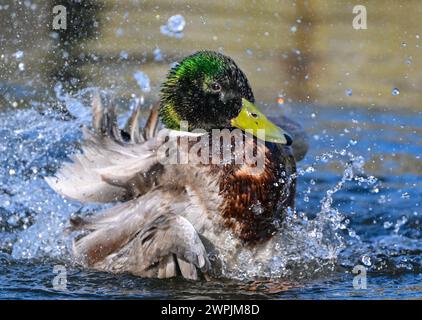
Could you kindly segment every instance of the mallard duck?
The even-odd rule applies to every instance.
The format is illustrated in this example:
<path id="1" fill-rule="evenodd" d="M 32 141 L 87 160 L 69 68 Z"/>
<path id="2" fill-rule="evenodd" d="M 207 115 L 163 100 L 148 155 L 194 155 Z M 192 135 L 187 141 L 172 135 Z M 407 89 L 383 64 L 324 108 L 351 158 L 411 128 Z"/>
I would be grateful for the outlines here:
<path id="1" fill-rule="evenodd" d="M 126 272 L 143 277 L 169 278 L 180 274 L 185 278 L 193 280 L 220 274 L 222 269 L 234 268 L 241 250 L 249 250 L 258 262 L 271 258 L 275 244 L 274 235 L 279 232 L 285 209 L 294 207 L 296 161 L 303 157 L 307 148 L 305 135 L 298 124 L 283 116 L 279 125 L 268 119 L 256 106 L 253 92 L 245 75 L 230 57 L 211 51 L 200 51 L 183 59 L 170 70 L 161 89 L 161 99 L 151 110 L 150 115 L 143 129 L 138 126 L 140 108 L 136 108 L 123 129 L 118 128 L 114 108 L 104 108 L 98 94 L 94 95 L 92 131 L 84 127 L 83 151 L 73 156 L 73 162 L 64 164 L 54 177 L 46 178 L 49 185 L 59 193 L 69 198 L 84 202 L 117 203 L 97 215 L 86 217 L 72 217 L 69 230 L 82 232 L 73 241 L 73 253 L 78 262 L 87 268 L 117 273 Z M 205 163 L 167 163 L 163 160 L 170 152 L 158 152 L 162 146 L 173 141 L 173 146 L 180 146 L 180 138 L 189 138 L 188 152 L 193 150 L 192 140 L 205 137 L 210 145 L 217 142 L 211 138 L 214 129 L 241 130 L 244 145 L 249 144 L 264 154 L 264 170 L 253 170 L 256 164 L 227 161 Z M 263 139 L 258 133 L 262 128 L 265 132 Z M 213 155 L 203 152 L 206 160 Z M 165 127 L 159 129 L 159 118 Z M 224 151 L 218 141 L 218 152 Z M 179 129 L 184 122 L 184 130 Z"/>

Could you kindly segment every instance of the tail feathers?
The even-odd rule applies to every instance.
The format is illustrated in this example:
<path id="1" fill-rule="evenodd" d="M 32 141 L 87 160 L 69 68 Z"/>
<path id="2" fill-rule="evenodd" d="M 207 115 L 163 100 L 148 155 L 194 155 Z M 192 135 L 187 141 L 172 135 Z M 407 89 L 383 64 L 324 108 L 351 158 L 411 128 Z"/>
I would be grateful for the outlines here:
<path id="1" fill-rule="evenodd" d="M 142 130 L 139 126 L 140 106 L 137 100 L 134 109 L 126 123 L 123 130 L 120 129 L 118 125 L 116 113 L 114 104 L 106 108 L 105 108 L 101 100 L 101 97 L 98 91 L 94 95 L 92 103 L 93 115 L 92 125 L 94 132 L 102 136 L 107 136 L 117 142 L 123 143 L 127 142 L 135 144 L 142 143 L 149 139 L 153 138 L 156 134 L 158 129 L 158 116 L 159 102 L 152 105 L 148 119 L 143 129 Z"/>

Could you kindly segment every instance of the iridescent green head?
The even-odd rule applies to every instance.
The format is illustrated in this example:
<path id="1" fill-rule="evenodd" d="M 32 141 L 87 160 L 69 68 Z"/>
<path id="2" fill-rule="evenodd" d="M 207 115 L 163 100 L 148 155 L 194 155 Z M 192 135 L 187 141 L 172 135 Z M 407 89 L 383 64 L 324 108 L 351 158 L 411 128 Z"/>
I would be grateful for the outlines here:
<path id="1" fill-rule="evenodd" d="M 238 115 L 241 109 L 243 97 L 252 102 L 254 101 L 253 94 L 246 77 L 232 59 L 219 53 L 211 51 L 200 51 L 184 59 L 171 69 L 161 89 L 161 101 L 160 116 L 165 126 L 172 129 L 179 129 L 179 122 L 183 120 L 188 121 L 189 130 L 200 128 L 206 130 L 230 127 L 230 120 Z"/>
<path id="2" fill-rule="evenodd" d="M 201 51 L 185 58 L 171 69 L 161 89 L 160 117 L 164 125 L 168 128 L 176 130 L 180 129 L 180 121 L 187 121 L 189 131 L 196 129 L 210 130 L 236 127 L 245 130 L 251 129 L 255 133 L 260 129 L 266 129 L 266 141 L 281 143 L 287 143 L 291 139 L 281 129 L 270 122 L 255 106 L 253 93 L 245 75 L 231 58 L 219 53 L 211 51 Z"/>

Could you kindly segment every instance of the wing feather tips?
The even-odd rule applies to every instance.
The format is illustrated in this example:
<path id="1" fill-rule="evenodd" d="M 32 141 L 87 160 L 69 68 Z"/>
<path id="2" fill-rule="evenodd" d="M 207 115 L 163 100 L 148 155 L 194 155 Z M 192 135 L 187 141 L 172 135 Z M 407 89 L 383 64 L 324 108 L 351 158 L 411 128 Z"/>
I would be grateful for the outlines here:
<path id="1" fill-rule="evenodd" d="M 205 248 L 192 224 L 184 218 L 171 212 L 162 213 L 169 208 L 162 204 L 162 197 L 153 197 L 149 194 L 110 209 L 101 219 L 83 219 L 72 221 L 71 231 L 79 230 L 84 231 L 83 235 L 74 240 L 73 245 L 74 257 L 86 266 L 105 271 L 128 272 L 147 277 L 169 278 L 175 276 L 180 272 L 186 279 L 197 280 L 199 270 L 205 275 L 211 268 Z M 151 152 L 163 143 L 168 134 L 168 130 L 157 134 L 158 126 L 157 106 L 153 107 L 145 128 L 141 130 L 138 123 L 140 109 L 138 105 L 128 120 L 125 128 L 130 137 L 130 141 L 124 142 L 116 120 L 116 115 L 113 108 L 104 108 L 98 91 L 93 98 L 93 130 L 83 127 L 84 140 L 81 152 L 72 156 L 72 163 L 66 163 L 57 173 L 55 177 L 46 177 L 46 181 L 53 190 L 69 198 L 84 202 L 108 202 L 122 200 L 127 200 L 128 191 L 125 185 L 131 176 L 121 176 L 121 168 L 130 169 L 137 172 L 147 172 L 156 161 Z M 141 241 L 136 240 L 145 228 L 153 222 L 158 215 L 164 215 L 165 219 L 156 225 L 159 234 L 150 248 L 146 248 Z M 142 162 L 143 165 L 130 167 L 131 162 L 121 164 L 122 157 Z M 146 158 L 145 153 L 151 156 Z"/>
<path id="2" fill-rule="evenodd" d="M 174 255 L 169 255 L 161 261 L 158 268 L 158 272 L 157 277 L 160 279 L 171 278 L 177 276 L 177 268 Z"/>
<path id="3" fill-rule="evenodd" d="M 100 132 L 102 127 L 104 114 L 104 109 L 99 91 L 98 90 L 94 93 L 92 103 L 92 126 L 95 131 Z"/>
<path id="4" fill-rule="evenodd" d="M 174 243 L 171 250 L 177 257 L 177 264 L 182 275 L 185 279 L 194 280 L 199 280 L 198 270 L 205 274 L 210 271 L 211 267 L 206 250 L 198 234 L 191 223 L 185 218 L 181 216 L 175 216 L 174 226 L 178 226 L 171 231 L 178 234 L 174 237 L 170 237 L 168 238 L 173 239 Z"/>
<path id="5" fill-rule="evenodd" d="M 100 215 L 82 223 L 77 222 L 77 228 L 89 232 L 73 242 L 74 256 L 85 266 L 104 271 L 121 272 L 127 272 L 144 277 L 170 278 L 180 274 L 186 279 L 199 280 L 199 270 L 205 277 L 211 267 L 208 259 L 206 250 L 196 231 L 189 221 L 182 217 L 171 212 L 168 206 L 157 201 L 160 193 L 154 195 L 150 193 L 142 197 L 106 210 Z"/>
<path id="6" fill-rule="evenodd" d="M 92 202 L 97 203 L 104 203 L 122 200 L 127 197 L 127 190 L 118 186 L 109 184 L 105 181 L 102 180 L 100 176 L 97 177 L 91 173 L 91 174 L 85 170 L 78 170 L 77 166 L 72 166 L 72 164 L 66 164 L 55 176 L 45 177 L 47 184 L 57 193 L 70 199 L 86 203 Z"/>
<path id="7" fill-rule="evenodd" d="M 88 129 L 85 125 L 83 129 L 83 141 L 81 153 L 74 154 L 71 158 L 72 162 L 64 164 L 58 171 L 55 177 L 46 178 L 48 185 L 58 193 L 69 198 L 83 202 L 110 202 L 124 200 L 131 196 L 133 190 L 125 184 L 140 174 L 147 172 L 155 164 L 154 150 L 150 147 L 163 142 L 160 141 L 145 141 L 140 133 L 139 122 L 140 108 L 138 104 L 127 122 L 126 127 L 129 131 L 130 141 L 125 143 L 118 125 L 114 107 L 106 108 L 102 105 L 100 93 L 96 91 L 93 96 L 92 105 L 93 115 L 92 124 L 93 130 Z M 148 139 L 155 140 L 155 131 L 157 127 L 157 118 L 151 114 L 145 129 L 148 133 Z M 121 176 L 121 172 L 126 172 L 125 176 Z M 150 113 L 156 112 L 155 107 Z"/>
<path id="8" fill-rule="evenodd" d="M 140 133 L 139 122 L 140 110 L 141 110 L 139 102 L 137 98 L 135 107 L 132 113 L 128 119 L 125 125 L 124 130 L 130 137 L 130 141 L 135 144 L 140 143 L 146 141 Z"/>
<path id="9" fill-rule="evenodd" d="M 178 265 L 182 275 L 185 279 L 192 280 L 198 280 L 198 276 L 196 267 L 194 264 L 184 261 L 183 259 L 177 258 Z"/>

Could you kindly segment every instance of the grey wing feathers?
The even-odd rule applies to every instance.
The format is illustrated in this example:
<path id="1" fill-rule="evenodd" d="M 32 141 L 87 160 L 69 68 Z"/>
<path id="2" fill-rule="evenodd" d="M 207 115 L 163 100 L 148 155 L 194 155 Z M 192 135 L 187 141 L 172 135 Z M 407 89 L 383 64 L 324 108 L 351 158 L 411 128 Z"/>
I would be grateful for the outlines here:
<path id="1" fill-rule="evenodd" d="M 166 195 L 161 189 L 160 175 L 166 170 L 161 158 L 166 156 L 166 152 L 161 152 L 160 147 L 167 142 L 167 137 L 185 135 L 199 135 L 163 129 L 158 132 L 158 119 L 157 106 L 153 107 L 144 129 L 140 130 L 138 125 L 139 107 L 130 116 L 123 132 L 118 127 L 114 108 L 104 108 L 98 93 L 93 100 L 93 130 L 84 129 L 84 139 L 81 152 L 73 156 L 73 162 L 67 163 L 57 172 L 56 177 L 50 177 L 46 180 L 52 188 L 64 196 L 84 202 L 102 202 L 125 201 L 95 216 L 86 218 L 78 217 L 72 218 L 69 230 L 82 232 L 73 242 L 74 257 L 85 266 L 99 270 L 115 272 L 129 272 L 138 276 L 166 278 L 175 276 L 179 271 L 186 279 L 198 279 L 198 269 L 204 273 L 209 270 L 210 266 L 206 251 L 198 234 L 191 223 L 173 209 L 171 198 L 166 200 Z M 186 210 L 188 204 L 184 204 L 179 210 Z M 171 140 L 177 144 L 177 139 Z"/>
<path id="2" fill-rule="evenodd" d="M 199 134 L 171 130 L 163 128 L 158 132 L 158 105 L 153 106 L 146 124 L 142 131 L 139 129 L 138 118 L 140 113 L 138 106 L 129 118 L 125 127 L 128 131 L 121 131 L 118 127 L 114 108 L 103 108 L 98 93 L 93 100 L 93 131 L 83 127 L 84 139 L 82 146 L 82 152 L 75 155 L 71 158 L 72 162 L 64 164 L 62 168 L 56 173 L 56 177 L 47 177 L 46 181 L 55 191 L 69 198 L 83 202 L 112 202 L 132 199 L 143 194 L 152 188 L 163 169 L 164 158 L 167 156 L 166 152 L 160 152 L 160 147 L 165 144 L 170 145 L 166 138 L 173 136 L 198 136 Z M 170 140 L 176 145 L 177 139 Z"/>
<path id="3" fill-rule="evenodd" d="M 139 105 L 128 120 L 126 127 L 129 141 L 125 141 L 117 124 L 114 108 L 103 108 L 100 97 L 97 93 L 93 100 L 93 131 L 84 128 L 84 140 L 81 153 L 74 155 L 71 163 L 66 163 L 58 172 L 55 177 L 45 178 L 49 185 L 57 192 L 69 198 L 85 202 L 109 202 L 129 199 L 147 190 L 153 183 L 154 174 L 149 174 L 153 170 L 156 174 L 159 170 L 156 149 L 164 142 L 168 130 L 164 128 L 162 134 L 157 134 L 157 106 L 154 106 L 144 130 L 140 132 L 138 124 L 139 113 Z"/>
<path id="4" fill-rule="evenodd" d="M 77 229 L 90 230 L 88 234 L 74 241 L 74 254 L 83 265 L 104 271 L 121 272 L 129 272 L 139 276 L 164 278 L 176 276 L 178 269 L 185 278 L 194 280 L 198 278 L 198 269 L 205 273 L 209 270 L 210 264 L 204 247 L 196 231 L 190 222 L 181 216 L 171 212 L 170 206 L 162 202 L 165 197 L 161 193 L 160 189 L 156 189 L 143 196 L 106 210 L 99 216 L 85 220 L 77 225 Z"/>

